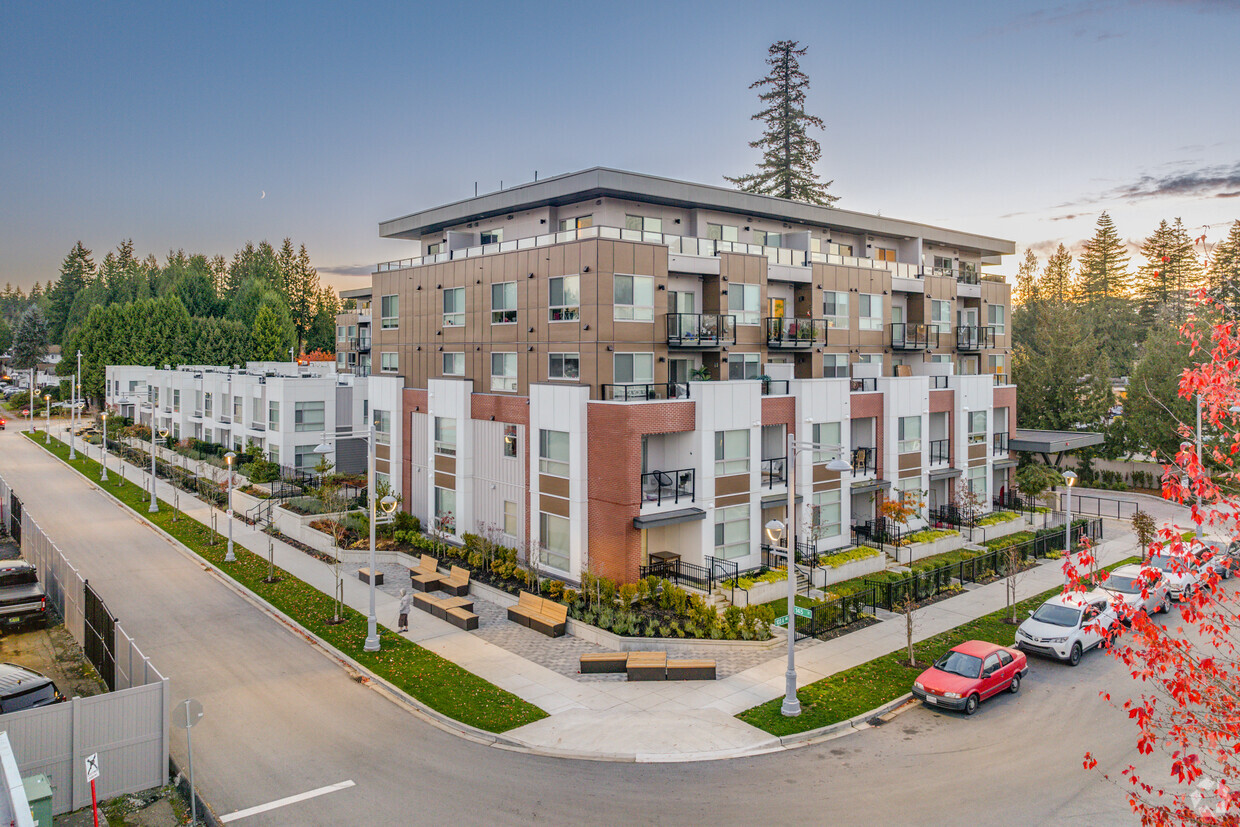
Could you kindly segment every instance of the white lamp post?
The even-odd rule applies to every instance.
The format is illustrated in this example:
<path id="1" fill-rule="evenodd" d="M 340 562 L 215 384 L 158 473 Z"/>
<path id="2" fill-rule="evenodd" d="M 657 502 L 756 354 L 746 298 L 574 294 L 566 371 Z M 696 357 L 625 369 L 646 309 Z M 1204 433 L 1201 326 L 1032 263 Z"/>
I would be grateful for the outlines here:
<path id="1" fill-rule="evenodd" d="M 45 438 L 45 444 L 50 444 L 50 393 L 44 395 L 44 397 L 46 408 L 45 415 L 46 419 Z"/>
<path id="2" fill-rule="evenodd" d="M 102 447 L 102 465 L 101 482 L 108 482 L 107 459 L 107 424 L 108 413 L 106 409 L 101 414 L 103 434 Z"/>
<path id="3" fill-rule="evenodd" d="M 151 471 L 150 469 L 151 479 L 150 504 L 148 509 L 148 513 L 154 513 L 158 512 L 157 496 L 156 449 L 156 408 L 154 404 L 152 406 L 151 429 Z M 165 439 L 168 433 L 167 429 L 159 429 L 159 436 Z"/>
<path id="4" fill-rule="evenodd" d="M 801 709 L 796 690 L 795 649 L 796 637 L 795 603 L 796 589 L 795 560 L 796 541 L 795 536 L 795 465 L 797 453 L 804 450 L 827 450 L 842 453 L 842 445 L 823 445 L 809 441 L 796 441 L 794 434 L 789 433 L 787 439 L 786 477 L 787 487 L 786 526 L 778 520 L 770 520 L 765 527 L 773 546 L 780 536 L 784 536 L 787 568 L 787 583 L 788 587 L 787 608 L 788 623 L 787 627 L 788 643 L 785 697 L 781 706 L 781 715 L 788 717 L 799 716 Z M 843 472 L 851 470 L 851 464 L 837 455 L 835 459 L 826 464 L 829 471 Z"/>
<path id="5" fill-rule="evenodd" d="M 1067 486 L 1065 512 L 1066 510 L 1066 540 L 1065 553 L 1070 554 L 1072 550 L 1071 539 L 1072 516 L 1071 511 L 1071 490 L 1078 478 L 1077 474 L 1070 470 L 1064 473 L 1063 477 Z"/>
<path id="6" fill-rule="evenodd" d="M 237 456 L 235 452 L 229 451 L 225 455 L 227 465 L 228 477 L 227 510 L 228 508 L 228 541 L 225 562 L 235 562 L 236 559 L 234 551 L 233 534 L 233 499 L 232 495 L 233 489 L 233 472 L 232 467 L 233 461 Z"/>
<path id="7" fill-rule="evenodd" d="M 28 409 L 29 421 L 28 432 L 33 434 L 33 422 L 35 398 L 35 383 L 36 371 L 33 367 L 30 372 L 30 385 L 28 393 Z M 73 459 L 72 452 L 70 458 Z"/>
<path id="8" fill-rule="evenodd" d="M 367 429 L 368 469 L 369 533 L 369 613 L 367 619 L 367 635 L 364 645 L 364 651 L 370 652 L 379 651 L 380 643 L 377 627 L 376 600 L 376 562 L 375 558 L 376 536 L 376 516 L 375 429 L 372 422 Z M 389 494 L 379 502 L 386 514 L 392 514 L 397 506 L 397 500 Z M 327 443 L 327 437 L 325 433 L 323 442 L 314 449 L 315 453 L 326 455 L 332 451 L 332 446 Z"/>

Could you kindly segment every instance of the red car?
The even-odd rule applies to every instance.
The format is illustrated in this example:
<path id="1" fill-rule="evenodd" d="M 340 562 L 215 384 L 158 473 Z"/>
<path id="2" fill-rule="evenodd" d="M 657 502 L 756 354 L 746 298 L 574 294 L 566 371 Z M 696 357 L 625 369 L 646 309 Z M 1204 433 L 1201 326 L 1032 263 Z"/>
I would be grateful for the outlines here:
<path id="1" fill-rule="evenodd" d="M 952 648 L 929 669 L 922 673 L 914 683 L 912 693 L 927 705 L 963 711 L 970 716 L 976 712 L 980 702 L 1005 690 L 1014 694 L 1019 691 L 1020 682 L 1028 671 L 1027 658 L 1023 652 L 983 641 L 967 641 Z"/>

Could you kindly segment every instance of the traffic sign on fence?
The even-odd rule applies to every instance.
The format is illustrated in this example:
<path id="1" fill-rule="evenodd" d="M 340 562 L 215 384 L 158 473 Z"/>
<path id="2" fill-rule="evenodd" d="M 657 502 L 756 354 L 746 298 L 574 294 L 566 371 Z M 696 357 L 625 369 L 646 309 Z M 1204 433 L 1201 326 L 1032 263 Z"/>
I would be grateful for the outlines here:
<path id="1" fill-rule="evenodd" d="M 796 616 L 807 618 L 812 618 L 812 610 L 808 608 L 799 606 L 794 606 L 793 610 Z"/>

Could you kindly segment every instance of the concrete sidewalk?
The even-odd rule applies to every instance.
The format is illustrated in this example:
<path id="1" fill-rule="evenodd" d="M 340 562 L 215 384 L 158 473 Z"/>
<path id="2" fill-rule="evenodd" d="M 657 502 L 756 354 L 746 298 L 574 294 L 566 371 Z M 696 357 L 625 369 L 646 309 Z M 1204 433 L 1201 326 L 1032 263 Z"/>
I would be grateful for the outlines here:
<path id="1" fill-rule="evenodd" d="M 550 713 L 548 718 L 505 733 L 505 737 L 535 749 L 597 757 L 635 757 L 640 760 L 676 760 L 746 754 L 776 747 L 779 740 L 734 718 L 739 712 L 784 694 L 785 649 L 767 662 L 715 682 L 579 682 L 461 630 L 419 610 L 410 614 L 410 639 Z M 906 634 L 903 617 L 896 617 L 834 639 L 797 647 L 798 686 L 803 686 L 904 647 Z M 1006 583 L 1000 579 L 919 610 L 914 640 L 920 641 L 1006 606 Z M 234 542 L 265 558 L 270 540 L 276 565 L 327 594 L 334 592 L 334 567 L 234 519 Z M 1020 576 L 1017 598 L 1024 599 L 1064 583 L 1060 561 L 1046 561 Z M 355 577 L 356 565 L 341 564 L 345 603 L 364 614 L 368 611 L 369 587 Z M 1104 565 L 1134 554 L 1137 548 L 1130 532 L 1101 543 L 1097 554 Z M 376 590 L 377 620 L 390 629 L 395 629 L 397 598 Z M 182 491 L 182 513 L 209 525 L 212 507 Z M 157 482 L 159 499 L 171 504 L 175 489 L 164 480 Z M 125 478 L 141 482 L 142 470 L 128 464 Z M 227 536 L 226 515 L 216 510 L 219 529 Z M 99 461 L 102 448 L 87 445 L 88 456 Z M 109 473 L 115 475 L 121 460 L 109 455 Z"/>

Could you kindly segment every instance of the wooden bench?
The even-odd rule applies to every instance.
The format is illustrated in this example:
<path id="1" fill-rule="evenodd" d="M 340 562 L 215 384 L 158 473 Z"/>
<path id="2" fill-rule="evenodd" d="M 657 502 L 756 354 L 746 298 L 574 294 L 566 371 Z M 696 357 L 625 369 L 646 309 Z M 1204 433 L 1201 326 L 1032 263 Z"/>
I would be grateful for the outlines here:
<path id="1" fill-rule="evenodd" d="M 508 619 L 521 625 L 552 637 L 562 636 L 566 632 L 567 609 L 565 605 L 541 598 L 534 594 L 522 591 L 519 595 L 518 605 L 508 607 Z"/>
<path id="2" fill-rule="evenodd" d="M 627 680 L 632 681 L 659 681 L 666 680 L 667 664 L 666 652 L 630 652 L 626 661 Z"/>
<path id="3" fill-rule="evenodd" d="M 666 660 L 666 680 L 716 680 L 716 660 Z"/>
<path id="4" fill-rule="evenodd" d="M 463 607 L 455 607 L 447 610 L 445 619 L 462 629 L 466 631 L 471 631 L 477 629 L 479 621 L 478 615 Z"/>
<path id="5" fill-rule="evenodd" d="M 358 572 L 359 579 L 363 582 L 370 583 L 371 579 L 371 572 L 369 568 L 360 568 Z M 377 572 L 374 577 L 374 585 L 381 586 L 384 584 L 384 576 L 383 572 Z"/>
<path id="6" fill-rule="evenodd" d="M 412 588 L 424 592 L 433 591 L 444 577 L 438 570 L 438 560 L 424 553 L 420 558 L 418 567 L 409 569 Z"/>
<path id="7" fill-rule="evenodd" d="M 579 666 L 580 673 L 585 674 L 612 673 L 625 673 L 629 652 L 606 652 L 604 653 L 589 653 L 580 655 Z"/>
<path id="8" fill-rule="evenodd" d="M 468 595 L 470 586 L 470 578 L 471 574 L 469 570 L 453 565 L 450 574 L 438 583 L 438 588 L 447 593 L 458 597 Z"/>

